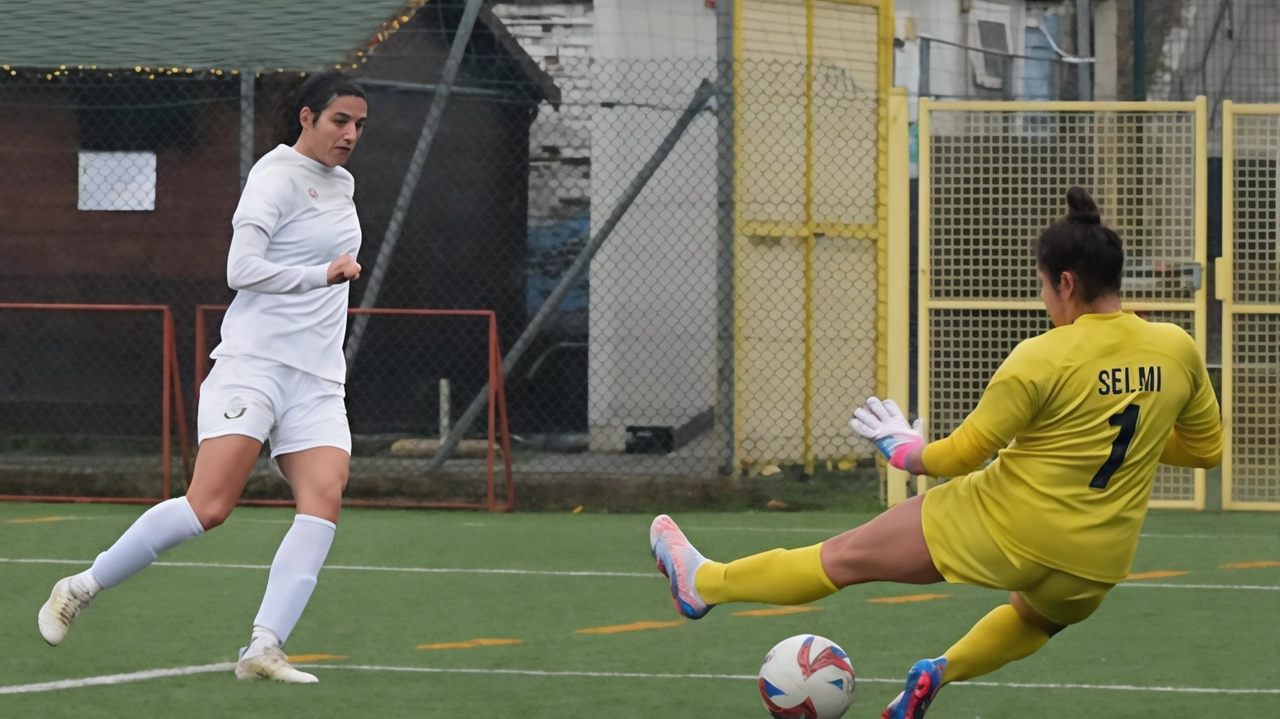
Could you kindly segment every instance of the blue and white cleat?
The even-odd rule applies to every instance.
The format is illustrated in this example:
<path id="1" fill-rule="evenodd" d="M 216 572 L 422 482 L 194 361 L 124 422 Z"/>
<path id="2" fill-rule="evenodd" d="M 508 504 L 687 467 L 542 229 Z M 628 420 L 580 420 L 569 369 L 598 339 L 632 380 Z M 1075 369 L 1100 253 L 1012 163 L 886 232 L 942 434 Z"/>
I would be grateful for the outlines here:
<path id="1" fill-rule="evenodd" d="M 904 691 L 890 703 L 883 713 L 881 719 L 923 719 L 927 710 L 942 685 L 942 676 L 947 663 L 945 658 L 940 657 L 936 659 L 922 659 L 913 666 L 908 675 Z"/>
<path id="2" fill-rule="evenodd" d="M 659 571 L 670 580 L 673 603 L 678 611 L 686 617 L 696 620 L 706 615 L 712 607 L 701 598 L 696 589 L 694 578 L 699 567 L 708 560 L 696 550 L 671 518 L 666 515 L 660 515 L 653 520 L 650 530 L 651 549 Z"/>

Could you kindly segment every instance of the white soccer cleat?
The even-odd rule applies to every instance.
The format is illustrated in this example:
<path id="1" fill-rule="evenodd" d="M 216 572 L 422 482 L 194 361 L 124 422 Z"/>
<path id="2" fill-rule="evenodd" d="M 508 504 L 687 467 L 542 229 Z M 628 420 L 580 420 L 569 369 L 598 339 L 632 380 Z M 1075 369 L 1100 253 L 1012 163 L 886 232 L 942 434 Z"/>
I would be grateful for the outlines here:
<path id="1" fill-rule="evenodd" d="M 72 585 L 72 577 L 66 577 L 56 583 L 49 598 L 41 608 L 38 615 L 38 627 L 45 641 L 52 646 L 57 646 L 64 640 L 72 622 L 84 607 L 88 606 L 93 598 L 92 594 L 75 589 Z"/>
<path id="2" fill-rule="evenodd" d="M 695 579 L 698 568 L 708 560 L 695 549 L 684 534 L 670 517 L 664 514 L 655 518 L 651 524 L 650 531 L 651 550 L 659 572 L 668 577 L 674 606 L 683 616 L 696 620 L 706 615 L 713 608 L 703 600 L 696 589 Z"/>
<path id="3" fill-rule="evenodd" d="M 246 656 L 247 647 L 241 649 L 241 656 L 235 669 L 236 678 L 243 680 L 268 679 L 281 682 L 302 684 L 317 683 L 319 679 L 311 674 L 299 671 L 290 665 L 287 657 L 279 646 L 267 645 L 262 652 Z"/>

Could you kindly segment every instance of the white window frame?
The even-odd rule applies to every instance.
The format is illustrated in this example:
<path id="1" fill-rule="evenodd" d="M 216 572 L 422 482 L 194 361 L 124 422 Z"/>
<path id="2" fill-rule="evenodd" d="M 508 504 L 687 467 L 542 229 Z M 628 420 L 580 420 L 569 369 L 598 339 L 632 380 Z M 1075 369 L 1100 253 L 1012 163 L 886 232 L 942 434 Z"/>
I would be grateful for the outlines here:
<path id="1" fill-rule="evenodd" d="M 987 48 L 982 46 L 979 21 L 994 23 L 1004 27 L 1006 51 L 1011 55 L 1017 52 L 1015 41 L 1011 30 L 1014 25 L 1014 13 L 1011 5 L 985 0 L 973 0 L 968 19 L 968 31 L 970 47 L 988 50 L 1000 50 L 996 48 Z M 989 54 L 972 49 L 968 53 L 975 76 L 975 82 L 979 88 L 994 90 L 1004 90 L 1004 78 L 987 73 L 986 60 Z"/>
<path id="2" fill-rule="evenodd" d="M 79 180 L 77 209 L 81 211 L 154 211 L 156 191 L 156 153 L 147 151 L 135 152 L 103 152 L 80 150 L 79 155 Z"/>

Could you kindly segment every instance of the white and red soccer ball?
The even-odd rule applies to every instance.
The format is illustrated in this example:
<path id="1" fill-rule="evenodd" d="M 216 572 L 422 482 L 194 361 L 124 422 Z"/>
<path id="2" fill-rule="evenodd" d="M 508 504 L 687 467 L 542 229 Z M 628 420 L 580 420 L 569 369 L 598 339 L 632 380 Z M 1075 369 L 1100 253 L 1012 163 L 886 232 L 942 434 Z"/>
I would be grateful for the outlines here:
<path id="1" fill-rule="evenodd" d="M 825 638 L 813 635 L 797 635 L 779 642 L 767 655 L 759 673 L 759 689 L 766 708 L 775 719 L 839 719 L 851 705 L 855 681 L 854 671 L 846 653 L 836 644 Z"/>

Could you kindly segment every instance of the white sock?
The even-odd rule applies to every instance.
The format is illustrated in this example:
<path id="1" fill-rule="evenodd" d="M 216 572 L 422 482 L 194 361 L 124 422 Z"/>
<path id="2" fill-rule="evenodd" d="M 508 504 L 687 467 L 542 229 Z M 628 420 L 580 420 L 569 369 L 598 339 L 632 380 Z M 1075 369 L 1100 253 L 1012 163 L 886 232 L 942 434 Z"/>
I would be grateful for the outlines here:
<path id="1" fill-rule="evenodd" d="M 73 591 L 82 595 L 86 595 L 91 598 L 95 596 L 103 588 L 92 575 L 91 570 L 85 570 L 85 571 L 71 577 L 70 584 Z"/>
<path id="2" fill-rule="evenodd" d="M 337 525 L 326 520 L 309 515 L 297 514 L 292 526 L 282 542 L 273 561 L 265 594 L 255 621 L 255 641 L 259 638 L 261 628 L 273 631 L 281 645 L 286 641 L 300 618 L 317 583 L 318 575 L 333 541 Z"/>
<path id="3" fill-rule="evenodd" d="M 109 549 L 99 554 L 89 571 L 88 576 L 102 588 L 112 588 L 143 569 L 156 559 L 159 554 L 203 533 L 204 529 L 185 497 L 180 497 L 163 502 L 146 511 Z"/>
<path id="4" fill-rule="evenodd" d="M 268 646 L 281 646 L 282 642 L 279 636 L 272 630 L 266 627 L 259 625 L 255 625 L 252 632 L 251 641 L 249 645 L 244 652 L 244 656 L 251 656 L 259 654 Z"/>

